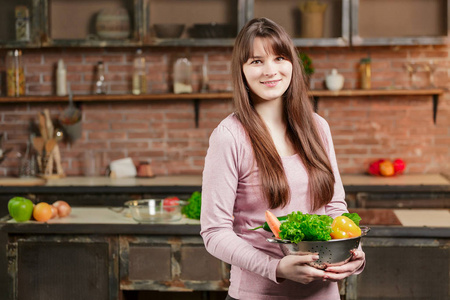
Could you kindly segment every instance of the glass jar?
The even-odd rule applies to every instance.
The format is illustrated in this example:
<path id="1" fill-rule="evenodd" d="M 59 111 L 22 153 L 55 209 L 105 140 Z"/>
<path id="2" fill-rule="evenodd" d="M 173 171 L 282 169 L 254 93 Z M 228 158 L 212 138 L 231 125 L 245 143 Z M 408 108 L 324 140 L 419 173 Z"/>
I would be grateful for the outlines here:
<path id="1" fill-rule="evenodd" d="M 192 93 L 191 74 L 192 70 L 191 63 L 187 58 L 180 58 L 175 62 L 174 69 L 174 94 L 187 93 Z"/>
<path id="2" fill-rule="evenodd" d="M 21 96 L 25 95 L 25 79 L 23 63 L 21 50 L 7 51 L 6 62 L 6 68 L 7 96 Z"/>
<path id="3" fill-rule="evenodd" d="M 371 59 L 369 58 L 364 58 L 360 60 L 360 75 L 361 89 L 371 89 Z"/>

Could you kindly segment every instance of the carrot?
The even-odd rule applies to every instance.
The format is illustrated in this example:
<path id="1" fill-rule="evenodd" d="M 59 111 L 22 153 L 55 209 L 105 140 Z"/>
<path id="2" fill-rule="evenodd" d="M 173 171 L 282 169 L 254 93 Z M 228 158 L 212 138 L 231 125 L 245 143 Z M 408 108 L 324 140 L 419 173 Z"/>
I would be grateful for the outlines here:
<path id="1" fill-rule="evenodd" d="M 279 219 L 271 212 L 267 210 L 266 209 L 265 216 L 266 222 L 267 222 L 271 230 L 276 238 L 279 238 L 280 228 L 281 223 Z"/>

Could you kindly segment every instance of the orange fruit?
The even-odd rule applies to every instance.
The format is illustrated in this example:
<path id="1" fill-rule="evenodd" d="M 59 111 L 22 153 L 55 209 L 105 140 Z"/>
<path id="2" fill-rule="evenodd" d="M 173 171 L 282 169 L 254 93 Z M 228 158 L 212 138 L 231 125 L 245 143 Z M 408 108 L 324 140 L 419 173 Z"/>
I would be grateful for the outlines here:
<path id="1" fill-rule="evenodd" d="M 379 166 L 380 174 L 383 176 L 393 176 L 394 174 L 394 166 L 392 162 L 388 160 L 384 160 L 386 161 L 381 162 Z"/>
<path id="2" fill-rule="evenodd" d="M 43 202 L 41 202 L 37 204 L 36 205 L 33 210 L 33 215 L 34 219 L 40 222 L 45 222 L 52 218 L 52 209 L 50 204 Z"/>

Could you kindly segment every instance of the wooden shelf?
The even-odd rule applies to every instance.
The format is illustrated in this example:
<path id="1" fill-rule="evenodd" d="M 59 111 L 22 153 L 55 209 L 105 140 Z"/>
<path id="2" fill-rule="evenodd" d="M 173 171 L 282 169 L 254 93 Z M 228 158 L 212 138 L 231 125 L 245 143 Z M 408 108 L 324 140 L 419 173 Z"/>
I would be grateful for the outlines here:
<path id="1" fill-rule="evenodd" d="M 232 99 L 232 92 L 211 92 L 209 93 L 173 94 L 174 93 L 156 94 L 133 95 L 125 94 L 93 95 L 73 95 L 73 102 L 85 102 L 140 101 L 159 101 L 172 100 L 176 101 L 183 100 L 193 101 L 196 115 L 196 126 L 198 124 L 199 100 L 211 100 Z M 439 97 L 447 90 L 437 88 L 431 89 L 382 89 L 360 90 L 343 90 L 339 91 L 319 90 L 314 90 L 310 91 L 310 95 L 314 100 L 314 107 L 317 112 L 319 98 L 342 97 L 356 97 L 385 96 L 432 96 L 433 100 L 433 119 L 436 123 L 437 110 Z M 0 103 L 37 102 L 64 102 L 68 101 L 68 96 L 63 97 L 51 95 L 44 95 L 42 96 L 0 97 Z"/>

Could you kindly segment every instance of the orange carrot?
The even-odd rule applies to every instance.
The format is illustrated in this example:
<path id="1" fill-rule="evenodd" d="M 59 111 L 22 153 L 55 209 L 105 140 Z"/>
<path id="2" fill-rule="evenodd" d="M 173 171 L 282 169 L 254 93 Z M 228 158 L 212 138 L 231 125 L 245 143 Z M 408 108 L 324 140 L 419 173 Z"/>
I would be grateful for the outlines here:
<path id="1" fill-rule="evenodd" d="M 281 223 L 279 219 L 271 212 L 267 210 L 266 209 L 265 216 L 266 222 L 267 222 L 271 230 L 276 238 L 279 238 L 280 228 Z"/>

